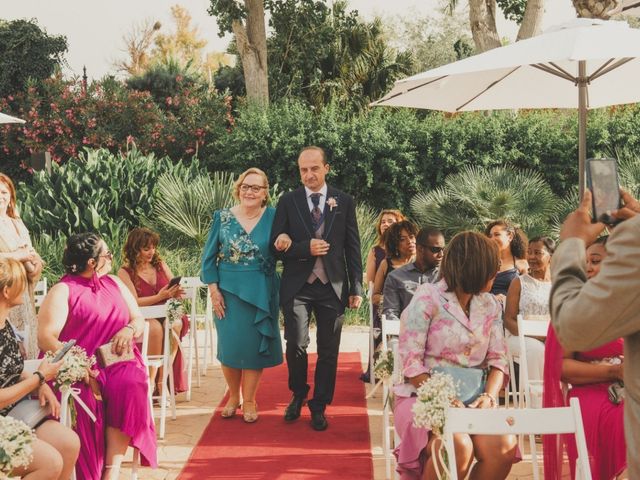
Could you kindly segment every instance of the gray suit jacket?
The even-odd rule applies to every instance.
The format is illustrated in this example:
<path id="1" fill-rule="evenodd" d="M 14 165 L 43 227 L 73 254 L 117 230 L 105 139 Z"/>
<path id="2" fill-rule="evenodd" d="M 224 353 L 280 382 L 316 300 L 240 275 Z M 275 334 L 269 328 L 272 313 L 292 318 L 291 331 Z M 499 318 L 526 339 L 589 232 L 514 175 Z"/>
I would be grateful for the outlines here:
<path id="1" fill-rule="evenodd" d="M 624 380 L 625 386 L 625 433 L 627 444 L 627 459 L 629 467 L 629 478 L 640 479 L 640 214 L 616 227 L 607 244 L 608 255 L 602 263 L 600 273 L 588 282 L 586 278 L 586 258 L 584 241 L 574 238 L 563 241 L 552 258 L 551 270 L 553 283 L 550 302 L 552 321 L 561 343 L 567 348 L 576 351 L 586 351 L 621 337 L 625 338 Z"/>

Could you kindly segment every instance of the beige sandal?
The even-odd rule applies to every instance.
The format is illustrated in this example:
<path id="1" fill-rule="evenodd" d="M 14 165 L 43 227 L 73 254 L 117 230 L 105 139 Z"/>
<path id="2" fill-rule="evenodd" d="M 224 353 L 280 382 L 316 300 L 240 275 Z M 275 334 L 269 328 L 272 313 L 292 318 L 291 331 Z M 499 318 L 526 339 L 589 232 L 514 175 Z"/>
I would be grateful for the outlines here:
<path id="1" fill-rule="evenodd" d="M 237 411 L 241 406 L 241 404 L 239 403 L 233 404 L 229 402 L 228 402 L 222 410 L 221 413 L 221 417 L 224 418 L 232 418 L 236 415 Z"/>
<path id="2" fill-rule="evenodd" d="M 249 423 L 253 423 L 257 421 L 259 417 L 257 410 L 257 403 L 254 401 L 245 401 L 242 407 L 243 418 L 244 422 Z M 250 405 L 254 407 L 251 409 L 245 408 Z"/>

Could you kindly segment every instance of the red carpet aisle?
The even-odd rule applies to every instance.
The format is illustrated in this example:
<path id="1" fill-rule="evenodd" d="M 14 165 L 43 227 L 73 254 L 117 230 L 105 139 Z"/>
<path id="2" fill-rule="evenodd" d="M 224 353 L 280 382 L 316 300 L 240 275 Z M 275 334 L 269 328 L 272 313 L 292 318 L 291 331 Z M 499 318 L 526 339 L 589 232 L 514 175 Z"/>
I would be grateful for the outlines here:
<path id="1" fill-rule="evenodd" d="M 340 353 L 336 392 L 333 404 L 327 410 L 328 430 L 321 432 L 312 431 L 308 407 L 303 407 L 302 416 L 296 422 L 288 424 L 283 421 L 284 410 L 290 399 L 290 393 L 287 387 L 287 370 L 285 365 L 265 370 L 258 397 L 260 418 L 256 424 L 245 424 L 239 414 L 234 419 L 221 419 L 220 414 L 221 407 L 227 402 L 225 397 L 193 451 L 191 456 L 178 478 L 182 480 L 222 479 L 259 480 L 309 480 L 322 479 L 369 480 L 373 478 L 373 472 L 364 384 L 358 378 L 361 371 L 360 353 Z M 309 355 L 310 366 L 315 365 L 316 355 Z"/>

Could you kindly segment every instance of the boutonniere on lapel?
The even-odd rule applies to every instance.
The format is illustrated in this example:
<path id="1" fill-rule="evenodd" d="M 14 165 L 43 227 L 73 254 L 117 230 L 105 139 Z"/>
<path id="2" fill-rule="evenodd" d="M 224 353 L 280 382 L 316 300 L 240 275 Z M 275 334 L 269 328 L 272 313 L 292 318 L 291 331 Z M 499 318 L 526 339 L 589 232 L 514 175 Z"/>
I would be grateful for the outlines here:
<path id="1" fill-rule="evenodd" d="M 333 211 L 334 208 L 338 206 L 338 205 L 337 201 L 335 197 L 329 197 L 326 202 L 329 207 L 331 213 L 332 210 Z"/>

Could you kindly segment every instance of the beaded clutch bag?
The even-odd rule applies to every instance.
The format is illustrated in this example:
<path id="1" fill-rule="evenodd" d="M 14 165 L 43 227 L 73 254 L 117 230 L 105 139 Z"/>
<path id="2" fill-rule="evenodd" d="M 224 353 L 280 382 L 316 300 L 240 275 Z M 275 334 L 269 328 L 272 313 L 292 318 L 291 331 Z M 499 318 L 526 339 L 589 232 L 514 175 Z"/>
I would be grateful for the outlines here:
<path id="1" fill-rule="evenodd" d="M 99 364 L 103 369 L 111 365 L 122 362 L 130 361 L 135 359 L 133 348 L 128 351 L 124 351 L 121 355 L 117 355 L 116 353 L 112 353 L 112 345 L 110 342 L 99 347 L 96 351 L 96 357 Z"/>

